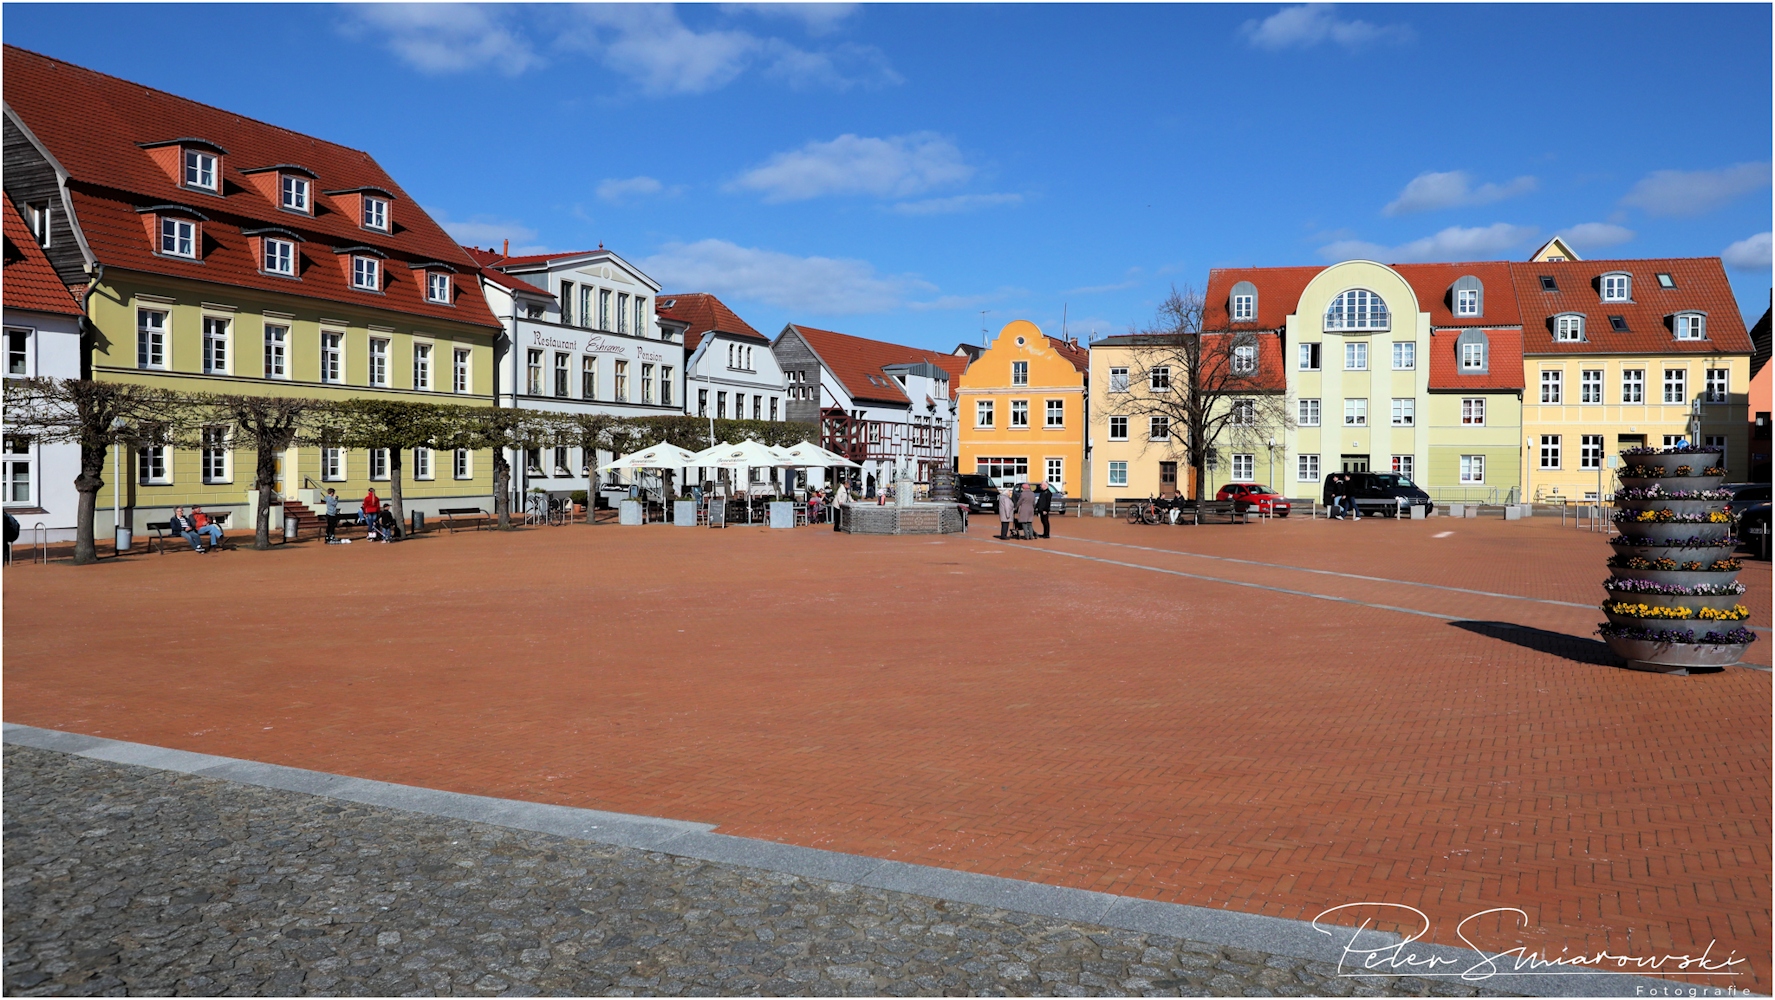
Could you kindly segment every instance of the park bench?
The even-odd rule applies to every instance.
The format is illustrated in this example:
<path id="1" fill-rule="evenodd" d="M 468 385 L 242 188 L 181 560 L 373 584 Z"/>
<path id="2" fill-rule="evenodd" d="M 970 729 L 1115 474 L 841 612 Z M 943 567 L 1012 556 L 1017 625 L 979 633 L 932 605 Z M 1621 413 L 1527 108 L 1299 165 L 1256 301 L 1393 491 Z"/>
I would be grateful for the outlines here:
<path id="1" fill-rule="evenodd" d="M 175 539 L 184 541 L 183 536 L 172 532 L 170 519 L 165 521 L 148 522 L 146 527 L 155 534 L 148 540 L 151 550 L 157 546 L 161 555 L 165 553 L 167 543 Z M 210 521 L 226 531 L 233 511 L 226 511 L 210 515 Z M 223 543 L 217 547 L 233 548 L 224 535 Z"/>
<path id="2" fill-rule="evenodd" d="M 1249 522 L 1253 505 L 1244 501 L 1222 500 L 1197 501 L 1189 500 L 1183 502 L 1180 508 L 1180 520 L 1184 517 L 1190 517 L 1194 524 L 1201 525 L 1203 517 L 1225 517 L 1229 523 Z"/>
<path id="3" fill-rule="evenodd" d="M 458 524 L 473 524 L 477 531 L 484 526 L 489 526 L 492 518 L 483 508 L 441 508 L 438 512 L 445 522 L 451 533 L 455 532 Z"/>

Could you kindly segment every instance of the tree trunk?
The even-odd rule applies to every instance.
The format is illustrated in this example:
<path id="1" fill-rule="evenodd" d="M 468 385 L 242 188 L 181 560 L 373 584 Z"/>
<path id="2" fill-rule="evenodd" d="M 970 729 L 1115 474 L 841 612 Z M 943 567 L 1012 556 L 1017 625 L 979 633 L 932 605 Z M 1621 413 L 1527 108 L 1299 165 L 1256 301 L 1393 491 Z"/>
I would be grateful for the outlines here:
<path id="1" fill-rule="evenodd" d="M 107 448 L 102 445 L 96 447 L 83 444 L 81 448 L 81 471 L 74 484 L 78 493 L 77 520 L 74 560 L 75 565 L 87 565 L 97 561 L 95 538 L 96 497 L 104 484 L 102 477 Z"/>
<path id="2" fill-rule="evenodd" d="M 255 479 L 254 486 L 257 496 L 254 548 L 261 551 L 270 549 L 270 516 L 272 500 L 272 488 L 276 482 L 276 470 L 277 450 L 262 443 L 256 451 Z"/>
<path id="3" fill-rule="evenodd" d="M 390 485 L 389 506 L 395 522 L 394 532 L 397 537 L 404 537 L 406 533 L 404 526 L 404 509 L 402 497 L 403 467 L 403 450 L 399 448 L 390 448 Z"/>
<path id="4" fill-rule="evenodd" d="M 511 466 L 505 455 L 505 449 L 497 446 L 492 449 L 494 473 L 494 505 L 498 528 L 507 530 L 510 526 L 510 498 Z"/>

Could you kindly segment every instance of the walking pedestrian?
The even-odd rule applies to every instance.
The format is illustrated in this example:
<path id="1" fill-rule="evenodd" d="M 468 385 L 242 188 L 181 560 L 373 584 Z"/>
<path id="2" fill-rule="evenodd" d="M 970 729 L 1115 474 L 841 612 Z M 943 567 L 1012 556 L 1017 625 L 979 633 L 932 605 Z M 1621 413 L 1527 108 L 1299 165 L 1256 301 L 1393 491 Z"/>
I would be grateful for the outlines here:
<path id="1" fill-rule="evenodd" d="M 324 497 L 324 512 L 326 520 L 325 544 L 337 544 L 337 527 L 339 519 L 339 499 L 335 488 L 327 488 Z"/>
<path id="2" fill-rule="evenodd" d="M 841 479 L 834 494 L 832 502 L 832 521 L 835 533 L 841 530 L 842 515 L 844 507 L 850 502 L 850 495 L 846 483 Z"/>
<path id="3" fill-rule="evenodd" d="M 1329 509 L 1329 518 L 1334 519 L 1342 519 L 1342 510 L 1340 503 L 1344 492 L 1343 481 L 1345 477 L 1340 473 L 1334 473 L 1327 476 L 1323 490 L 1322 501 Z"/>
<path id="4" fill-rule="evenodd" d="M 1008 487 L 1000 487 L 997 506 L 1001 527 L 999 538 L 1003 540 L 1009 540 L 1011 532 L 1014 514 L 1015 502 Z"/>
<path id="5" fill-rule="evenodd" d="M 1050 525 L 1049 521 L 1052 503 L 1055 493 L 1045 480 L 1037 486 L 1035 502 L 1035 513 L 1039 516 L 1041 523 L 1041 531 L 1040 538 L 1047 540 L 1050 536 Z"/>
<path id="6" fill-rule="evenodd" d="M 1015 516 L 1018 538 L 1034 539 L 1034 529 L 1033 524 L 1035 516 L 1036 498 L 1028 483 L 1020 483 L 1015 500 Z"/>
<path id="7" fill-rule="evenodd" d="M 373 528 L 377 520 L 377 516 L 381 510 L 381 502 L 374 489 L 369 488 L 362 502 L 360 513 L 360 522 L 368 528 Z"/>

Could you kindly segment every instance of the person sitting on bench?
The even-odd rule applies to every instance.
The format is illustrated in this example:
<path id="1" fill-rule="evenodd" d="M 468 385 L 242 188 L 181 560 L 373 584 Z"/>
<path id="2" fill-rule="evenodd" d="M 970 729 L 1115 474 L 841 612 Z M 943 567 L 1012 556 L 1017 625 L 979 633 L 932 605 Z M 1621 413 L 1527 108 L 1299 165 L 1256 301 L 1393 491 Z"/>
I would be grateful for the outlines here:
<path id="1" fill-rule="evenodd" d="M 192 519 L 184 513 L 184 507 L 175 507 L 174 513 L 169 519 L 169 526 L 172 531 L 185 537 L 195 552 L 202 553 L 206 551 L 201 543 L 201 538 Z"/>
<path id="2" fill-rule="evenodd" d="M 200 506 L 192 506 L 191 520 L 197 534 L 200 538 L 207 535 L 210 540 L 209 549 L 214 550 L 221 546 L 223 535 L 221 527 L 209 518 L 202 510 Z"/>

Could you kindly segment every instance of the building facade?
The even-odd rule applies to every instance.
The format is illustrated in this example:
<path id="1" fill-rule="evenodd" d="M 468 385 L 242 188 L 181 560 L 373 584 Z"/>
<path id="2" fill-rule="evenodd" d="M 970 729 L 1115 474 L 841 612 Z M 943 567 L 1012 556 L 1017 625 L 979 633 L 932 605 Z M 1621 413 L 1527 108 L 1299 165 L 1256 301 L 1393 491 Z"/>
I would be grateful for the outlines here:
<path id="1" fill-rule="evenodd" d="M 84 288 L 92 378 L 150 384 L 181 391 L 343 399 L 361 397 L 492 405 L 494 338 L 501 332 L 473 278 L 475 264 L 369 155 L 8 46 L 6 50 L 5 190 L 27 217 L 43 217 L 41 246 L 64 284 Z M 236 450 L 226 427 L 203 430 L 200 447 L 142 449 L 125 484 L 107 484 L 98 501 L 106 522 L 116 487 L 126 508 L 160 520 L 174 504 L 244 512 L 250 500 L 253 454 Z M 330 485 L 346 496 L 385 486 L 392 464 L 386 451 L 295 447 L 279 458 L 276 490 L 284 497 Z M 404 464 L 411 478 L 404 491 L 410 510 L 488 502 L 491 463 L 471 453 L 439 456 L 420 448 Z"/>
<path id="2" fill-rule="evenodd" d="M 662 322 L 672 321 L 683 329 L 682 341 L 686 354 L 683 412 L 692 416 L 769 421 L 787 421 L 784 374 L 772 352 L 770 339 L 755 330 L 715 296 L 707 293 L 661 294 L 658 309 Z"/>
<path id="3" fill-rule="evenodd" d="M 1089 352 L 1073 343 L 1046 336 L 1035 324 L 1020 319 L 1004 326 L 988 348 L 966 365 L 957 382 L 959 471 L 989 476 L 998 484 L 1047 482 L 1051 488 L 1077 496 L 1083 494 L 1085 479 L 1085 451 L 1088 416 Z"/>
<path id="4" fill-rule="evenodd" d="M 78 379 L 84 377 L 83 309 L 49 263 L 35 234 L 9 199 L 4 203 L 4 331 L 6 358 L 5 377 Z M 77 516 L 77 494 L 73 485 L 80 466 L 79 446 L 74 443 L 43 443 L 26 437 L 6 435 L 0 473 L 0 489 L 4 489 L 4 510 L 20 522 L 26 542 L 39 524 L 50 541 L 73 540 Z M 47 221 L 40 212 L 35 218 L 40 227 Z"/>
<path id="5" fill-rule="evenodd" d="M 966 368 L 965 358 L 790 323 L 771 345 L 784 375 L 789 420 L 819 424 L 822 446 L 862 465 L 851 476 L 865 495 L 892 481 L 902 469 L 920 483 L 929 483 L 931 470 L 954 468 L 957 445 L 955 381 Z M 814 484 L 822 482 L 820 470 L 811 470 Z"/>

